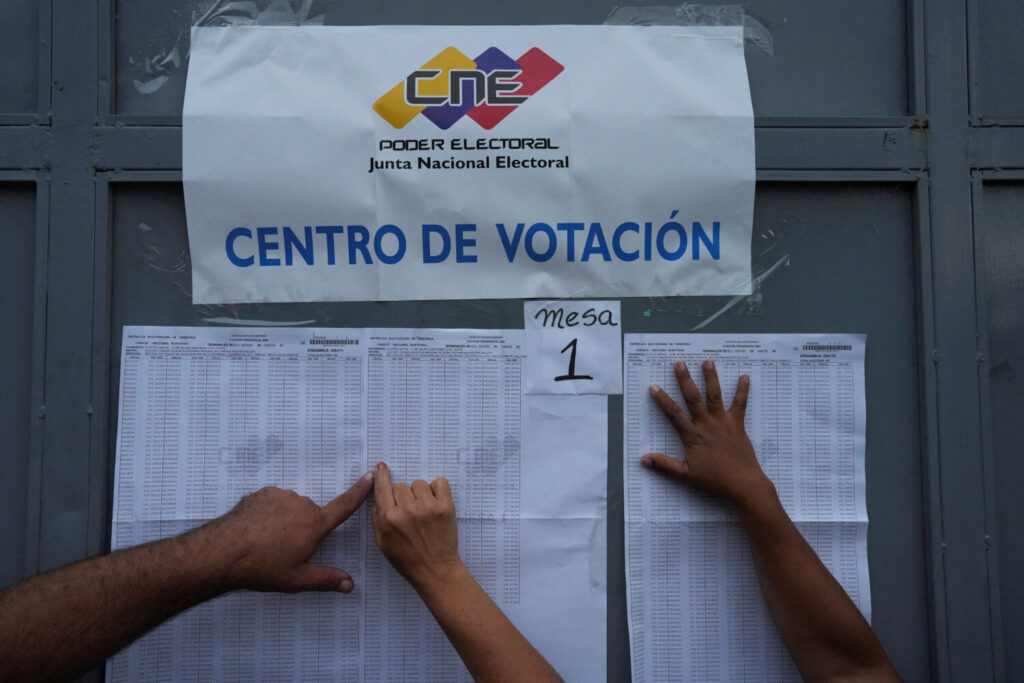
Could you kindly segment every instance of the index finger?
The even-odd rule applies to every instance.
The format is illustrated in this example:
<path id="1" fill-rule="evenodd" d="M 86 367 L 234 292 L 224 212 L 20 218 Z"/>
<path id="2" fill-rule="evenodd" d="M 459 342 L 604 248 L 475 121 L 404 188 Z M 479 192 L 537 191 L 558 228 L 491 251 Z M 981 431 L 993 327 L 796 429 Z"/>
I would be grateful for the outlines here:
<path id="1" fill-rule="evenodd" d="M 687 432 L 691 431 L 694 428 L 692 423 L 685 413 L 665 391 L 663 388 L 656 384 L 652 384 L 649 388 L 651 397 L 681 437 Z"/>
<path id="2" fill-rule="evenodd" d="M 390 471 L 386 464 L 382 462 L 378 464 L 374 474 L 374 484 L 375 504 L 378 509 L 384 510 L 395 506 L 396 504 L 391 484 Z"/>
<path id="3" fill-rule="evenodd" d="M 367 473 L 353 484 L 349 489 L 326 504 L 321 509 L 325 516 L 329 531 L 333 530 L 348 518 L 365 500 L 373 486 L 373 473 Z"/>

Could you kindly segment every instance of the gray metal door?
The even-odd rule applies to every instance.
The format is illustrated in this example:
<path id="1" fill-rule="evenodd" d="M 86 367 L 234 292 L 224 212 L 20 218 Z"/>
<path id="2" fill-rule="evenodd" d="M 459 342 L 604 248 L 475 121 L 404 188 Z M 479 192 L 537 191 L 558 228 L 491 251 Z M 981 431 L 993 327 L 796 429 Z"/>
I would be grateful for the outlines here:
<path id="1" fill-rule="evenodd" d="M 909 680 L 1024 680 L 1024 651 L 1002 645 L 1024 641 L 1024 548 L 1016 502 L 1024 482 L 1022 458 L 1024 287 L 1024 53 L 1018 45 L 1024 5 L 1017 0 L 865 0 L 857 3 L 750 0 L 745 9 L 764 26 L 772 45 L 750 43 L 747 54 L 757 125 L 758 188 L 753 241 L 754 274 L 763 276 L 753 295 L 736 301 L 714 297 L 624 300 L 625 332 L 687 331 L 854 332 L 867 334 L 869 545 L 875 628 L 899 671 Z M 312 321 L 321 326 L 519 327 L 523 316 L 519 301 L 193 306 L 181 184 L 180 117 L 191 23 L 249 15 L 266 22 L 321 20 L 327 24 L 513 24 L 602 22 L 614 3 L 594 1 L 492 3 L 403 0 L 385 4 L 334 0 L 259 0 L 244 3 L 207 0 L 10 0 L 0 3 L 0 280 L 2 423 L 7 445 L 0 453 L 0 585 L 103 551 L 108 541 L 121 327 L 126 324 L 203 325 L 235 320 Z M 609 440 L 609 681 L 628 677 L 622 542 L 621 398 L 612 397 Z"/>

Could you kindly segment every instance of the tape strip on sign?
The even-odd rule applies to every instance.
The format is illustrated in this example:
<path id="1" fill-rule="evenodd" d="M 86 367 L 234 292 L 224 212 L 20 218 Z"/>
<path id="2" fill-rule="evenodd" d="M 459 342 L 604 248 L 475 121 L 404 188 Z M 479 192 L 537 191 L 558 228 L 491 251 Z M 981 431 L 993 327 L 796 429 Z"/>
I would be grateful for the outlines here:
<path id="1" fill-rule="evenodd" d="M 246 27 L 194 28 L 183 118 L 183 174 L 195 303 L 492 298 L 557 298 L 744 294 L 750 291 L 750 245 L 754 190 L 754 133 L 741 27 L 589 26 L 494 27 Z"/>

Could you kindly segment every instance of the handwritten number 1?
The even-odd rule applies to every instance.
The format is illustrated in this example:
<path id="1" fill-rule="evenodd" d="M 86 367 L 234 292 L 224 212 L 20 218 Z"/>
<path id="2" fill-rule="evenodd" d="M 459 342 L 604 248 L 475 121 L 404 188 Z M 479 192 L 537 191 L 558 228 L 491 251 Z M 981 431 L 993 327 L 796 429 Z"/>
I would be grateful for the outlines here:
<path id="1" fill-rule="evenodd" d="M 575 375 L 575 369 L 578 339 L 575 338 L 562 349 L 560 353 L 564 353 L 571 348 L 571 351 L 568 370 L 568 374 L 557 376 L 553 381 L 578 380 L 593 380 L 593 377 L 589 375 Z"/>

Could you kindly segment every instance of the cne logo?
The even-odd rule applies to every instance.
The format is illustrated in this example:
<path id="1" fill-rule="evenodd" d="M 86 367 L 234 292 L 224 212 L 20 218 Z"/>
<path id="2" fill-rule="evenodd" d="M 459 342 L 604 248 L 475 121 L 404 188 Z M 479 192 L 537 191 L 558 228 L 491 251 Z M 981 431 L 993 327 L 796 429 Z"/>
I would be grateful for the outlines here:
<path id="1" fill-rule="evenodd" d="M 449 46 L 435 56 L 378 99 L 372 108 L 396 129 L 401 129 L 420 113 L 445 131 L 466 114 L 487 131 L 494 127 L 564 70 L 564 66 L 535 46 L 515 60 L 496 47 L 489 48 L 472 60 L 456 48 Z"/>

